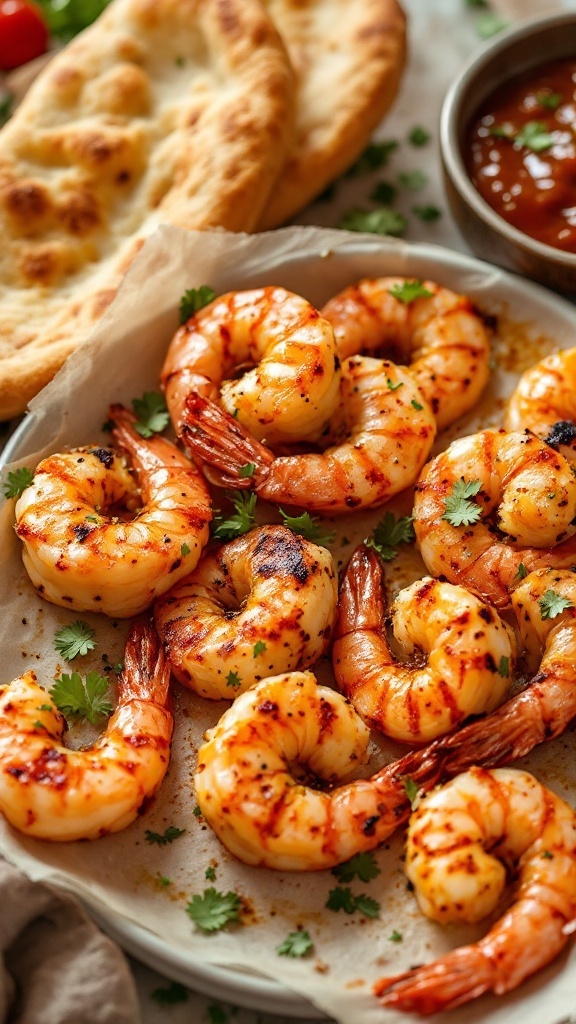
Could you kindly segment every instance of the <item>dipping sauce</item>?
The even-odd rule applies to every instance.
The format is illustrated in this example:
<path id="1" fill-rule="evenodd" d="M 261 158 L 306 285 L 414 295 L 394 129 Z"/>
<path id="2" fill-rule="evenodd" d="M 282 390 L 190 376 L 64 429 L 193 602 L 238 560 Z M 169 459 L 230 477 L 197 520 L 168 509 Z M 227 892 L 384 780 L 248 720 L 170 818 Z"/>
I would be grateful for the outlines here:
<path id="1" fill-rule="evenodd" d="M 486 99 L 475 115 L 467 130 L 464 153 L 468 173 L 475 187 L 495 211 L 513 226 L 533 238 L 556 248 L 576 253 L 576 57 L 542 64 L 502 85 Z"/>

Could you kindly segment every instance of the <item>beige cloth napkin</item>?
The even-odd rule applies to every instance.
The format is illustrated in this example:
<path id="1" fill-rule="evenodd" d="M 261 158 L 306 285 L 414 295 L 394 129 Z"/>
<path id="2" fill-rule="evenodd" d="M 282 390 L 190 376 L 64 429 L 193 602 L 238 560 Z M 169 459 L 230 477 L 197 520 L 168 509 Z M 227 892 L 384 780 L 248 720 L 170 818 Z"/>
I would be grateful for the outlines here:
<path id="1" fill-rule="evenodd" d="M 135 985 L 128 964 L 119 948 L 96 927 L 76 901 L 55 887 L 32 880 L 0 858 L 0 1024 L 140 1024 L 141 1018 Z"/>

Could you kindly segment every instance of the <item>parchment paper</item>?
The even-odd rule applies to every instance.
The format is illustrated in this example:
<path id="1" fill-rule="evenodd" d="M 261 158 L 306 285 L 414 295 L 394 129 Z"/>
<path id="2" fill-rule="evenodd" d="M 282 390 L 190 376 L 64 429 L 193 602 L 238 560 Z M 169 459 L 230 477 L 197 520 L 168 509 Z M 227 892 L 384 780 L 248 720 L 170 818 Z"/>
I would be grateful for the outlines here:
<path id="1" fill-rule="evenodd" d="M 373 980 L 427 960 L 483 933 L 487 926 L 441 928 L 423 919 L 401 871 L 403 834 L 399 833 L 376 854 L 382 873 L 368 884 L 352 883 L 354 893 L 364 892 L 381 903 L 380 917 L 374 920 L 324 909 L 329 892 L 338 883 L 330 872 L 296 875 L 246 867 L 226 853 L 203 821 L 195 816 L 192 783 L 196 752 L 204 730 L 217 721 L 226 704 L 205 701 L 175 686 L 176 728 L 171 767 L 154 806 L 123 833 L 92 842 L 58 844 L 26 839 L 0 821 L 0 852 L 34 877 L 58 882 L 98 906 L 103 918 L 136 922 L 161 939 L 175 958 L 259 971 L 301 994 L 342 1024 L 408 1021 L 412 1018 L 383 1010 L 371 994 Z M 73 355 L 49 387 L 32 402 L 33 425 L 28 431 L 19 462 L 34 466 L 39 457 L 64 446 L 106 440 L 100 429 L 111 401 L 129 402 L 146 390 L 157 389 L 157 377 L 171 334 L 177 325 L 179 299 L 186 288 L 209 284 L 218 291 L 274 282 L 298 290 L 317 305 L 346 284 L 367 273 L 430 277 L 472 295 L 484 311 L 500 316 L 494 356 L 498 365 L 489 393 L 473 417 L 458 424 L 459 434 L 499 421 L 503 398 L 520 371 L 555 345 L 574 344 L 576 315 L 571 306 L 538 288 L 459 255 L 439 249 L 320 229 L 296 228 L 253 237 L 216 232 L 201 235 L 162 227 L 146 244 L 119 293 L 91 340 Z M 2 555 L 0 638 L 3 679 L 8 680 L 32 666 L 47 687 L 66 668 L 52 646 L 55 630 L 80 616 L 95 627 L 98 650 L 73 665 L 83 672 L 102 666 L 103 653 L 113 663 L 121 659 L 126 624 L 61 609 L 41 601 L 30 584 L 21 563 L 19 543 L 13 532 L 13 501 L 6 501 L 0 512 Z M 552 1024 L 575 1009 L 576 954 L 573 948 L 510 998 L 482 1000 L 466 1009 L 466 1020 L 505 1024 Z M 213 883 L 222 893 L 234 888 L 251 908 L 243 923 L 208 937 L 197 930 L 184 910 L 188 901 Z M 568 735 L 533 754 L 525 763 L 545 782 L 574 802 L 576 783 L 573 736 Z M 358 519 L 350 514 L 337 522 L 339 537 L 331 548 L 340 565 L 382 514 L 380 510 Z M 300 961 L 278 956 L 275 949 L 296 926 L 307 928 L 314 942 L 313 953 Z M 424 572 L 416 556 L 410 554 L 391 564 L 387 576 L 392 590 Z M 145 829 L 162 832 L 170 825 L 187 830 L 181 838 L 163 847 L 146 843 Z M 370 771 L 403 752 L 401 746 L 375 741 Z M 396 501 L 393 508 L 406 514 L 411 507 L 410 493 Z M 319 668 L 319 678 L 330 678 L 326 661 Z M 215 868 L 215 882 L 205 880 L 208 866 Z M 391 941 L 392 932 L 401 933 L 402 941 Z"/>

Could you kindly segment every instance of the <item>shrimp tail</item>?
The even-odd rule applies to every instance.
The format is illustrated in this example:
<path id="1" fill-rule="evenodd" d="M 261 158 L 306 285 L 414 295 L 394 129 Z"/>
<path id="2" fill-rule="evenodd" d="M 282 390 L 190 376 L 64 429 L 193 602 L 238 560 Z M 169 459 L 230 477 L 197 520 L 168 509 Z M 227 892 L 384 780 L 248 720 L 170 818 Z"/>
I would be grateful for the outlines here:
<path id="1" fill-rule="evenodd" d="M 453 1009 L 492 990 L 492 968 L 490 962 L 476 946 L 464 946 L 430 964 L 417 967 L 395 976 L 378 980 L 372 988 L 384 1007 L 413 1012 L 426 1016 L 445 1010 Z"/>
<path id="2" fill-rule="evenodd" d="M 194 391 L 187 396 L 181 431 L 182 439 L 196 461 L 201 464 L 212 483 L 219 486 L 237 489 L 257 489 L 258 484 L 264 480 L 274 459 L 272 452 L 253 437 L 237 420 L 218 405 Z M 242 475 L 240 471 L 245 466 L 255 467 L 250 476 Z"/>
<path id="3" fill-rule="evenodd" d="M 150 700 L 159 705 L 165 707 L 168 701 L 170 677 L 170 666 L 166 659 L 163 646 L 152 621 L 141 617 L 133 620 L 127 639 L 124 654 L 124 667 L 118 683 L 123 702 L 133 699 Z"/>
<path id="4" fill-rule="evenodd" d="M 342 582 L 338 616 L 333 639 L 338 639 L 358 630 L 380 630 L 387 610 L 385 594 L 383 585 L 384 575 L 381 561 L 375 551 L 370 549 L 365 543 L 356 549 L 351 558 Z"/>
<path id="5" fill-rule="evenodd" d="M 575 706 L 566 701 L 559 706 L 555 721 L 551 723 L 549 716 L 543 717 L 541 699 L 543 695 L 539 685 L 541 678 L 537 675 L 527 689 L 511 699 L 494 712 L 484 718 L 472 722 L 456 732 L 444 737 L 437 742 L 437 752 L 444 757 L 444 770 L 447 777 L 452 777 L 478 764 L 485 768 L 500 767 L 526 755 L 542 742 L 562 733 L 575 713 Z"/>

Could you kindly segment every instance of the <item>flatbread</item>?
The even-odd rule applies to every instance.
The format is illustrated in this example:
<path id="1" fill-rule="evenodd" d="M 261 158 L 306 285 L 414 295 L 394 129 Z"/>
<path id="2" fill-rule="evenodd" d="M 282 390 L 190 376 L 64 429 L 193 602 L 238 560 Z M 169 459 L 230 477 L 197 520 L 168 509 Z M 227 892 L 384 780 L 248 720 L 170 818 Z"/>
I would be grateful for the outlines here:
<path id="1" fill-rule="evenodd" d="M 49 381 L 71 351 L 83 341 L 111 301 L 127 269 L 145 239 L 161 221 L 196 230 L 218 226 L 237 231 L 252 230 L 285 156 L 292 128 L 294 86 L 292 70 L 281 39 L 259 0 L 114 0 L 97 22 L 74 40 L 42 72 L 9 123 L 0 131 L 0 226 L 3 242 L 0 258 L 0 420 L 22 413 L 29 399 Z"/>
<path id="2" fill-rule="evenodd" d="M 406 60 L 406 18 L 397 0 L 263 0 L 285 41 L 297 78 L 296 128 L 293 146 L 258 223 L 258 230 L 273 228 L 286 221 L 318 195 L 355 161 L 394 100 Z"/>

